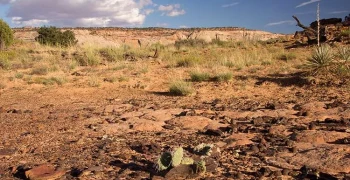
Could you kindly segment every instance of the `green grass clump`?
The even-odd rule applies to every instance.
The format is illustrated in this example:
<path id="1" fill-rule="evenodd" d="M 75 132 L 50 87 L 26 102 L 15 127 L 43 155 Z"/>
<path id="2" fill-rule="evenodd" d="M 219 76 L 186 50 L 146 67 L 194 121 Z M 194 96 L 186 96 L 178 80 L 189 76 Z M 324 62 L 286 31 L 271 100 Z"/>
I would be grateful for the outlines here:
<path id="1" fill-rule="evenodd" d="M 106 59 L 106 60 L 110 62 L 114 62 L 120 60 L 124 59 L 123 58 L 123 52 L 120 50 L 116 48 L 111 47 L 107 47 L 105 48 L 101 48 L 99 51 L 100 55 Z"/>
<path id="2" fill-rule="evenodd" d="M 100 85 L 100 81 L 98 77 L 92 76 L 88 79 L 88 85 L 91 87 L 99 87 Z"/>
<path id="3" fill-rule="evenodd" d="M 49 72 L 49 67 L 47 66 L 40 66 L 33 68 L 30 74 L 33 75 L 47 75 Z"/>
<path id="4" fill-rule="evenodd" d="M 176 82 L 172 82 L 169 87 L 169 92 L 174 95 L 185 96 L 192 94 L 194 91 L 193 87 L 192 87 L 191 83 L 190 83 L 183 81 L 174 81 Z"/>
<path id="5" fill-rule="evenodd" d="M 232 80 L 233 76 L 234 75 L 230 72 L 226 72 L 228 73 L 220 73 L 214 76 L 213 79 L 214 81 L 221 82 L 227 82 L 231 80 Z"/>
<path id="6" fill-rule="evenodd" d="M 24 74 L 22 73 L 16 73 L 15 76 L 16 79 L 22 79 L 24 76 Z"/>
<path id="7" fill-rule="evenodd" d="M 279 55 L 278 55 L 277 59 L 285 61 L 293 60 L 297 58 L 296 54 L 292 53 L 283 53 Z"/>
<path id="8" fill-rule="evenodd" d="M 180 67 L 192 67 L 196 65 L 201 63 L 201 59 L 199 57 L 192 55 L 194 56 L 190 55 L 188 56 L 183 57 L 179 59 L 178 59 L 176 64 L 178 64 L 175 66 Z"/>
<path id="9" fill-rule="evenodd" d="M 204 73 L 196 71 L 190 73 L 191 81 L 196 82 L 209 81 L 210 79 L 210 74 L 208 73 Z"/>
<path id="10" fill-rule="evenodd" d="M 64 78 L 58 77 L 52 77 L 48 78 L 42 77 L 37 77 L 33 79 L 30 79 L 28 83 L 31 84 L 36 84 L 51 85 L 55 85 L 55 84 L 59 85 L 63 85 L 66 81 Z"/>
<path id="11" fill-rule="evenodd" d="M 118 81 L 121 82 L 128 82 L 129 80 L 129 78 L 124 76 L 122 76 L 118 78 Z"/>
<path id="12" fill-rule="evenodd" d="M 83 51 L 81 52 L 77 52 L 73 54 L 74 59 L 80 64 L 78 65 L 85 66 L 96 66 L 100 64 L 101 60 L 100 54 L 99 53 L 96 48 L 90 47 L 86 47 L 80 51 Z"/>
<path id="13" fill-rule="evenodd" d="M 16 53 L 15 51 L 0 51 L 0 69 L 6 69 L 6 70 L 11 68 L 11 61 L 15 59 L 17 54 Z"/>

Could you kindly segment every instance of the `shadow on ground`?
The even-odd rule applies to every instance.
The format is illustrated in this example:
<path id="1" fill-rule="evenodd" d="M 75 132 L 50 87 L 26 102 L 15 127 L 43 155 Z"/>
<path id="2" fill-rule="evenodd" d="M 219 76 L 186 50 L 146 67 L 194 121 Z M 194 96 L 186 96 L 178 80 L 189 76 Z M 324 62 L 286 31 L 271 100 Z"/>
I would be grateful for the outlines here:
<path id="1" fill-rule="evenodd" d="M 306 85 L 310 85 L 310 82 L 304 77 L 302 73 L 298 72 L 300 73 L 286 74 L 273 74 L 262 77 L 257 76 L 252 78 L 254 78 L 258 81 L 254 84 L 259 85 L 261 85 L 266 82 L 271 82 L 283 87 L 294 86 L 302 87 Z"/>

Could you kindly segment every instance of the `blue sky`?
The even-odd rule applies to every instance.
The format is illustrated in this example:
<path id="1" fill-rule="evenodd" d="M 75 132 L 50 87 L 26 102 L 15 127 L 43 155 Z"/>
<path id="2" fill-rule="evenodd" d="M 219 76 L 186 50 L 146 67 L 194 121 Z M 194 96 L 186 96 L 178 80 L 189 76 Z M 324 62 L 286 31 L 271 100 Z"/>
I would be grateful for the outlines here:
<path id="1" fill-rule="evenodd" d="M 336 17 L 343 18 L 350 13 L 350 0 L 98 0 L 98 1 L 84 0 L 0 0 L 0 17 L 6 21 L 13 27 L 50 25 L 61 26 L 72 26 L 70 27 L 82 26 L 86 27 L 91 26 L 146 27 L 167 27 L 171 28 L 188 27 L 225 27 L 229 26 L 263 30 L 278 33 L 293 33 L 301 28 L 296 27 L 292 15 L 296 15 L 306 26 L 316 19 L 316 14 L 317 4 L 320 3 L 321 13 L 321 18 L 325 18 Z"/>

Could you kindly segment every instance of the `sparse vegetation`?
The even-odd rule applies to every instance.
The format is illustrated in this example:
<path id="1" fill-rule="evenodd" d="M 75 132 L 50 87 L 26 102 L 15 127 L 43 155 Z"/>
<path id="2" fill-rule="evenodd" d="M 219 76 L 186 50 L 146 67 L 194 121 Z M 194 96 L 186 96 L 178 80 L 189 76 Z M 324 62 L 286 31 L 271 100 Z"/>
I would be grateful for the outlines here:
<path id="1" fill-rule="evenodd" d="M 99 65 L 101 61 L 101 56 L 100 58 L 99 53 L 97 49 L 93 47 L 90 46 L 82 48 L 82 50 L 73 54 L 74 58 L 79 64 L 79 65 L 84 66 L 95 66 Z"/>
<path id="2" fill-rule="evenodd" d="M 219 73 L 213 77 L 213 80 L 219 82 L 226 82 L 232 80 L 233 76 L 234 75 L 230 72 L 225 72 L 227 73 Z"/>
<path id="3" fill-rule="evenodd" d="M 88 85 L 91 87 L 99 87 L 101 85 L 100 82 L 99 78 L 95 76 L 90 76 L 88 80 Z"/>
<path id="4" fill-rule="evenodd" d="M 172 82 L 169 87 L 169 92 L 174 95 L 185 96 L 192 94 L 194 91 L 193 87 L 192 87 L 191 83 L 179 80 Z"/>
<path id="5" fill-rule="evenodd" d="M 63 85 L 66 81 L 64 78 L 60 77 L 48 77 L 50 78 L 42 77 L 36 77 L 34 78 L 29 80 L 28 83 L 31 84 L 36 84 L 51 85 L 55 85 L 55 84 L 59 85 Z"/>
<path id="6" fill-rule="evenodd" d="M 175 46 L 177 49 L 181 49 L 183 47 L 190 47 L 194 48 L 194 47 L 198 48 L 199 47 L 203 47 L 207 45 L 207 43 L 202 39 L 186 39 L 182 40 L 179 40 L 175 42 Z"/>
<path id="7" fill-rule="evenodd" d="M 119 61 L 123 59 L 123 52 L 119 49 L 111 47 L 104 47 L 106 48 L 101 48 L 99 51 L 99 52 L 103 58 L 106 58 L 104 59 L 110 62 Z"/>

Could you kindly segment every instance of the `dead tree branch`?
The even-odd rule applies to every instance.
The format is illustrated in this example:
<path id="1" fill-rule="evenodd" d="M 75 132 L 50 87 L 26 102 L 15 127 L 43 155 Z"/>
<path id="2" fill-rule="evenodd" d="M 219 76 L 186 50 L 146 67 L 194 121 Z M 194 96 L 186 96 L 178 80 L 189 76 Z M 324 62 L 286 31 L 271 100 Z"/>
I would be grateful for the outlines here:
<path id="1" fill-rule="evenodd" d="M 304 29 L 305 30 L 312 32 L 312 33 L 317 34 L 317 32 L 313 29 L 302 24 L 301 23 L 297 17 L 296 16 L 292 16 L 297 22 L 297 26 L 298 26 Z"/>

